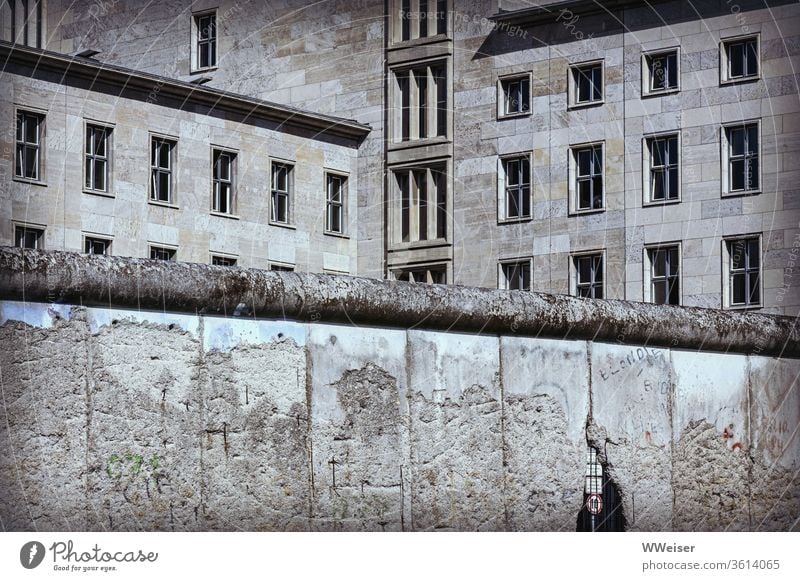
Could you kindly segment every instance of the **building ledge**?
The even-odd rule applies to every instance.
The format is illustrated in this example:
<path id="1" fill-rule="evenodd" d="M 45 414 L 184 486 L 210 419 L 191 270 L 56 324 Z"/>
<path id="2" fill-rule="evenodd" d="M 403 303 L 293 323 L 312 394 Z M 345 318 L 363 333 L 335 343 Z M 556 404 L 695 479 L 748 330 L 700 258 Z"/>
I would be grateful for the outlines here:
<path id="1" fill-rule="evenodd" d="M 601 3 L 594 0 L 563 0 L 547 4 L 511 11 L 501 11 L 489 17 L 490 21 L 511 25 L 529 25 L 547 22 L 551 23 L 559 16 L 561 21 L 567 21 L 577 16 L 585 16 L 600 13 L 610 13 L 616 9 L 639 5 L 645 6 L 655 4 L 667 0 L 652 0 L 648 3 L 642 0 L 605 0 Z"/>

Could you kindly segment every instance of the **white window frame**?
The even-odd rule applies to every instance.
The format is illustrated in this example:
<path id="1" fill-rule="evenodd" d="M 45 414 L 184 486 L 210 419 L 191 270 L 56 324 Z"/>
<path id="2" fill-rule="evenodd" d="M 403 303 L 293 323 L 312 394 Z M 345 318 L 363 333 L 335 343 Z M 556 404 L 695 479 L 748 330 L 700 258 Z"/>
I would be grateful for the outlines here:
<path id="1" fill-rule="evenodd" d="M 269 163 L 270 173 L 269 224 L 284 227 L 293 227 L 294 217 L 294 196 L 295 163 L 287 160 L 275 158 L 271 158 Z M 287 169 L 287 183 L 285 191 L 276 189 L 275 178 L 275 167 L 284 165 Z M 276 196 L 285 195 L 287 199 L 286 204 L 286 221 L 276 219 L 277 208 L 276 203 Z"/>
<path id="2" fill-rule="evenodd" d="M 150 133 L 149 149 L 148 153 L 150 162 L 150 175 L 149 196 L 148 200 L 150 204 L 172 207 L 176 207 L 177 175 L 177 154 L 178 140 L 176 137 L 153 133 Z M 153 160 L 153 145 L 155 141 L 170 144 L 170 168 L 165 168 L 155 165 L 159 162 Z M 156 175 L 165 172 L 170 175 L 168 197 L 167 201 L 162 200 L 155 197 L 157 188 Z"/>
<path id="3" fill-rule="evenodd" d="M 602 105 L 605 101 L 606 88 L 604 58 L 570 64 L 568 68 L 568 109 L 574 109 Z M 599 99 L 594 99 L 583 101 L 578 101 L 579 87 L 579 81 L 578 76 L 581 69 L 600 66 L 601 91 Z"/>
<path id="4" fill-rule="evenodd" d="M 533 258 L 529 256 L 527 257 L 521 257 L 502 259 L 498 261 L 498 289 L 506 290 L 510 290 L 510 281 L 509 281 L 505 271 L 505 267 L 513 265 L 521 265 L 526 264 L 529 270 L 528 289 L 514 289 L 529 292 L 533 290 L 533 280 L 534 276 L 533 267 Z"/>
<path id="5" fill-rule="evenodd" d="M 219 18 L 217 9 L 199 11 L 192 14 L 191 25 L 192 48 L 191 53 L 191 73 L 202 72 L 215 70 L 218 66 L 219 60 Z M 213 64 L 206 66 L 201 66 L 200 49 L 201 42 L 210 43 L 211 41 L 200 38 L 200 31 L 199 20 L 208 16 L 213 16 L 215 21 L 214 26 L 214 36 L 213 40 L 215 60 Z"/>
<path id="6" fill-rule="evenodd" d="M 43 250 L 45 247 L 46 226 L 41 224 L 37 224 L 25 222 L 21 222 L 13 221 L 13 246 L 19 248 L 25 248 L 23 247 L 17 246 L 17 230 L 24 230 L 35 231 L 39 233 L 37 237 L 37 245 L 35 250 Z"/>
<path id="7" fill-rule="evenodd" d="M 652 289 L 653 279 L 653 267 L 651 251 L 662 250 L 673 248 L 677 249 L 678 270 L 677 277 L 679 306 L 684 304 L 683 293 L 684 289 L 683 280 L 682 246 L 680 241 L 671 241 L 645 245 L 643 249 L 643 301 L 649 303 L 654 302 Z"/>
<path id="8" fill-rule="evenodd" d="M 725 309 L 738 310 L 750 310 L 763 308 L 764 304 L 764 280 L 763 271 L 764 255 L 763 238 L 762 233 L 752 233 L 748 234 L 727 236 L 723 238 L 721 251 L 722 259 L 722 306 Z M 730 247 L 731 243 L 741 240 L 751 240 L 758 239 L 759 253 L 758 280 L 759 280 L 759 300 L 758 304 L 733 304 L 732 297 L 733 290 L 730 283 L 732 257 L 730 251 Z"/>
<path id="9" fill-rule="evenodd" d="M 512 223 L 532 220 L 533 208 L 533 155 L 531 151 L 503 155 L 498 157 L 497 176 L 497 193 L 498 223 Z M 528 199 L 528 213 L 517 216 L 509 216 L 508 211 L 507 180 L 506 165 L 507 161 L 520 160 L 522 159 L 527 160 L 529 168 Z"/>
<path id="10" fill-rule="evenodd" d="M 47 115 L 45 110 L 24 106 L 15 107 L 14 128 L 14 147 L 13 180 L 32 184 L 45 185 L 46 155 L 46 135 Z M 24 127 L 21 141 L 17 131 L 17 121 L 21 115 L 25 124 L 25 119 L 37 118 L 37 143 L 26 141 Z M 21 155 L 21 151 L 26 156 L 30 147 L 36 147 L 36 177 L 23 176 L 18 173 L 24 166 Z"/>
<path id="11" fill-rule="evenodd" d="M 532 112 L 532 72 L 524 72 L 499 76 L 497 83 L 497 119 L 516 118 L 530 116 Z M 507 95 L 508 85 L 517 82 L 527 82 L 527 101 L 520 101 L 528 108 L 518 111 L 508 111 L 507 105 L 508 101 Z M 519 90 L 522 91 L 522 86 Z"/>
<path id="12" fill-rule="evenodd" d="M 332 170 L 326 169 L 324 173 L 325 193 L 325 214 L 324 233 L 328 235 L 343 237 L 347 237 L 347 219 L 348 213 L 347 208 L 349 197 L 348 193 L 349 187 L 349 174 Z M 332 201 L 331 192 L 331 179 L 341 179 L 340 198 L 339 202 Z M 336 207 L 340 208 L 340 230 L 335 230 L 331 229 L 333 209 Z"/>
<path id="13" fill-rule="evenodd" d="M 210 210 L 212 214 L 228 217 L 236 217 L 236 212 L 238 177 L 238 152 L 237 150 L 211 145 L 211 203 Z M 217 178 L 217 166 L 216 161 L 217 157 L 224 155 L 230 158 L 229 179 Z M 220 195 L 218 191 L 225 184 L 229 185 L 228 211 L 221 211 L 217 205 L 217 200 Z"/>
<path id="14" fill-rule="evenodd" d="M 148 258 L 153 260 L 152 255 L 154 251 L 168 251 L 172 253 L 171 257 L 168 259 L 156 259 L 159 260 L 163 260 L 171 262 L 177 262 L 177 254 L 178 248 L 177 246 L 154 242 L 148 242 Z"/>
<path id="15" fill-rule="evenodd" d="M 110 197 L 114 197 L 112 185 L 113 179 L 113 163 L 114 159 L 113 150 L 113 136 L 115 125 L 90 119 L 84 119 L 83 170 L 82 181 L 83 179 L 83 191 L 86 193 Z M 86 180 L 89 165 L 94 163 L 98 160 L 105 161 L 106 167 L 105 175 L 106 185 L 106 189 L 100 189 L 93 187 L 95 183 L 87 185 Z M 102 156 L 97 156 L 87 151 L 89 146 L 88 142 L 89 132 L 90 128 L 95 129 L 101 129 L 105 131 L 106 139 L 106 154 L 104 160 Z M 94 171 L 91 178 L 94 180 Z"/>
<path id="16" fill-rule="evenodd" d="M 682 160 L 681 135 L 679 131 L 672 131 L 644 135 L 642 143 L 642 156 L 643 162 L 642 171 L 643 205 L 662 205 L 680 203 L 682 198 Z M 677 156 L 677 197 L 673 199 L 666 198 L 659 200 L 653 198 L 653 192 L 651 176 L 653 159 L 652 152 L 652 145 L 654 141 L 659 140 L 669 139 L 676 138 Z"/>
<path id="17" fill-rule="evenodd" d="M 721 152 L 721 178 L 722 196 L 728 196 L 751 195 L 761 193 L 763 176 L 762 133 L 761 119 L 751 119 L 749 120 L 739 121 L 722 125 L 720 132 Z M 747 190 L 730 190 L 731 178 L 729 169 L 730 165 L 730 144 L 728 136 L 729 130 L 748 126 L 753 124 L 756 125 L 758 140 L 758 149 L 757 153 L 758 169 L 758 187 Z"/>
<path id="18" fill-rule="evenodd" d="M 579 297 L 578 290 L 579 280 L 576 259 L 583 258 L 600 255 L 602 264 L 601 270 L 602 274 L 602 290 L 603 298 L 598 300 L 604 300 L 608 298 L 607 261 L 605 249 L 595 249 L 593 250 L 583 251 L 570 253 L 569 257 L 570 291 L 571 296 L 578 298 L 589 298 L 587 297 Z"/>
<path id="19" fill-rule="evenodd" d="M 112 256 L 112 250 L 113 244 L 113 238 L 107 235 L 91 233 L 87 233 L 83 233 L 82 240 L 82 253 L 88 255 L 95 255 L 96 253 L 87 252 L 87 244 L 90 240 L 93 241 L 104 242 L 106 245 L 106 252 L 101 255 Z"/>
<path id="20" fill-rule="evenodd" d="M 720 85 L 755 81 L 761 78 L 762 71 L 761 52 L 760 33 L 746 34 L 720 39 Z M 755 39 L 756 47 L 756 59 L 757 73 L 745 76 L 731 77 L 729 69 L 730 67 L 728 51 L 729 46 Z"/>
<path id="21" fill-rule="evenodd" d="M 680 91 L 681 83 L 681 54 L 679 46 L 675 46 L 645 51 L 642 54 L 642 96 L 656 96 L 672 94 Z M 676 86 L 662 89 L 653 89 L 654 72 L 652 66 L 652 60 L 666 55 L 675 54 L 676 66 Z"/>
<path id="22" fill-rule="evenodd" d="M 607 182 L 606 177 L 606 152 L 605 141 L 597 141 L 593 142 L 573 145 L 569 146 L 568 189 L 569 196 L 568 203 L 568 207 L 570 215 L 586 214 L 606 211 L 606 186 Z M 601 197 L 602 203 L 600 208 L 579 208 L 578 198 L 579 190 L 577 182 L 578 178 L 577 156 L 580 151 L 600 146 L 601 152 L 600 156 L 602 168 L 600 174 L 602 182 L 602 193 Z"/>

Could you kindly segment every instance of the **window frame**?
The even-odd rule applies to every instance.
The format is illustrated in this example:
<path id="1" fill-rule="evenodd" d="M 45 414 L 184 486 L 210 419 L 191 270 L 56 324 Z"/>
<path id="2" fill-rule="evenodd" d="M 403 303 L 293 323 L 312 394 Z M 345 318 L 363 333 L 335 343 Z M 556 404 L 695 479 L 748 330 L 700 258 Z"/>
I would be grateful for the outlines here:
<path id="1" fill-rule="evenodd" d="M 14 158 L 12 172 L 12 180 L 23 183 L 46 186 L 46 145 L 47 111 L 36 107 L 20 106 L 15 106 L 14 127 Z M 18 175 L 18 171 L 23 168 L 19 165 L 21 161 L 19 157 L 20 147 L 25 151 L 32 146 L 36 146 L 36 163 L 37 173 L 36 177 L 30 177 L 23 175 Z M 37 143 L 27 142 L 24 134 L 26 129 L 22 129 L 23 137 L 19 141 L 17 124 L 21 115 L 23 119 L 32 118 L 37 118 Z"/>
<path id="2" fill-rule="evenodd" d="M 238 255 L 231 254 L 227 253 L 211 251 L 210 254 L 210 265 L 215 266 L 232 267 L 239 266 L 239 259 Z M 215 264 L 216 260 L 229 261 L 233 261 L 233 264 Z"/>
<path id="3" fill-rule="evenodd" d="M 681 91 L 681 55 L 680 46 L 671 46 L 657 49 L 642 51 L 642 97 L 658 96 L 677 93 Z M 654 77 L 653 73 L 652 60 L 657 58 L 671 55 L 675 53 L 676 67 L 676 86 L 659 89 L 654 89 L 652 86 Z"/>
<path id="4" fill-rule="evenodd" d="M 404 281 L 400 278 L 404 273 L 408 273 L 410 279 L 416 277 L 415 273 L 419 273 L 423 272 L 427 280 L 423 282 L 419 281 L 422 284 L 436 284 L 447 285 L 451 279 L 450 268 L 449 263 L 436 262 L 397 266 L 390 267 L 391 280 L 413 284 L 417 284 L 418 281 L 412 280 Z M 436 282 L 432 274 L 435 271 L 442 274 L 445 279 L 441 282 Z"/>
<path id="5" fill-rule="evenodd" d="M 25 222 L 21 222 L 13 221 L 13 247 L 17 248 L 21 248 L 24 250 L 32 250 L 24 246 L 17 246 L 17 232 L 21 230 L 23 231 L 30 231 L 37 232 L 37 246 L 33 250 L 45 250 L 45 242 L 46 226 L 41 224 L 37 224 Z"/>
<path id="6" fill-rule="evenodd" d="M 270 183 L 269 212 L 269 224 L 275 226 L 289 228 L 295 228 L 294 221 L 294 208 L 295 188 L 294 184 L 296 163 L 290 160 L 275 158 L 269 158 Z M 285 191 L 275 189 L 275 167 L 282 166 L 287 168 L 286 187 Z M 276 210 L 275 201 L 276 194 L 286 196 L 286 221 L 277 220 L 275 217 Z"/>
<path id="7" fill-rule="evenodd" d="M 569 268 L 570 278 L 570 295 L 576 298 L 590 298 L 595 299 L 595 297 L 583 297 L 579 296 L 578 290 L 581 284 L 579 277 L 579 270 L 577 262 L 579 259 L 588 258 L 599 256 L 601 261 L 601 268 L 600 270 L 602 278 L 601 283 L 602 297 L 595 300 L 604 300 L 608 299 L 607 292 L 607 270 L 606 249 L 596 249 L 570 253 L 569 258 L 570 264 Z"/>
<path id="8" fill-rule="evenodd" d="M 84 193 L 108 197 L 115 197 L 112 186 L 113 180 L 113 164 L 114 160 L 113 149 L 113 134 L 115 129 L 115 125 L 111 123 L 97 121 L 92 119 L 84 119 L 83 170 L 82 176 Z M 106 154 L 105 158 L 106 166 L 106 189 L 103 190 L 87 186 L 86 181 L 87 174 L 90 157 L 95 160 L 96 156 L 87 152 L 88 145 L 87 141 L 89 128 L 96 129 L 103 129 L 106 134 Z"/>
<path id="9" fill-rule="evenodd" d="M 178 179 L 177 172 L 177 155 L 178 139 L 175 137 L 151 132 L 149 145 L 150 169 L 149 190 L 148 203 L 166 207 L 177 208 L 177 203 L 176 196 Z M 153 154 L 153 143 L 157 141 L 170 144 L 170 154 L 169 158 L 170 164 L 168 171 L 170 177 L 169 182 L 169 200 L 165 201 L 155 198 L 156 187 L 155 172 L 161 173 L 167 171 L 163 168 L 154 165 Z"/>
<path id="10" fill-rule="evenodd" d="M 764 258 L 763 233 L 750 233 L 739 235 L 725 236 L 722 240 L 722 308 L 733 310 L 752 310 L 764 308 L 764 282 L 763 269 Z M 758 270 L 758 289 L 759 299 L 758 303 L 747 303 L 741 304 L 733 302 L 733 287 L 730 280 L 734 274 L 732 270 L 732 264 L 733 256 L 731 252 L 731 245 L 738 241 L 756 240 L 758 244 L 759 261 Z M 749 271 L 745 269 L 744 273 L 746 285 L 749 281 Z"/>
<path id="11" fill-rule="evenodd" d="M 419 35 L 420 24 L 421 18 L 417 17 L 408 19 L 408 38 L 404 39 L 402 11 L 404 0 L 390 0 L 389 26 L 390 31 L 389 36 L 389 45 L 405 46 L 419 44 L 424 44 L 441 41 L 451 37 L 451 0 L 428 0 L 428 4 L 435 4 L 432 11 L 430 5 L 427 10 L 428 15 L 432 12 L 440 13 L 440 3 L 445 3 L 445 17 L 444 32 L 440 32 L 439 19 L 436 19 L 436 34 L 429 33 L 424 36 Z M 408 12 L 412 14 L 420 12 L 419 0 L 408 0 L 409 8 Z"/>
<path id="12" fill-rule="evenodd" d="M 113 238 L 107 235 L 84 232 L 82 236 L 82 254 L 87 255 L 99 255 L 95 253 L 87 251 L 87 244 L 91 241 L 98 242 L 102 242 L 106 244 L 106 251 L 101 255 L 108 256 L 113 256 L 112 252 Z"/>
<path id="13" fill-rule="evenodd" d="M 678 288 L 678 302 L 677 306 L 682 306 L 684 303 L 683 293 L 684 289 L 683 282 L 682 245 L 680 241 L 669 241 L 653 244 L 648 244 L 643 247 L 643 302 L 654 304 L 664 304 L 669 305 L 672 303 L 654 303 L 653 290 L 654 279 L 655 277 L 653 272 L 654 264 L 652 260 L 652 252 L 660 250 L 666 250 L 674 248 L 677 250 L 677 274 L 676 276 Z"/>
<path id="14" fill-rule="evenodd" d="M 681 135 L 681 131 L 670 131 L 643 135 L 642 146 L 642 180 L 643 202 L 643 206 L 654 206 L 676 204 L 682 202 L 682 158 Z M 664 199 L 654 199 L 651 176 L 653 170 L 652 161 L 653 163 L 652 145 L 655 141 L 660 140 L 672 139 L 676 138 L 677 156 L 676 168 L 677 170 L 677 196 L 673 199 L 665 197 Z M 670 165 L 663 166 L 668 170 Z"/>
<path id="15" fill-rule="evenodd" d="M 177 262 L 177 254 L 178 248 L 177 246 L 160 243 L 148 242 L 148 258 L 152 260 L 163 260 L 171 262 Z M 153 251 L 166 251 L 171 253 L 170 258 L 166 259 L 160 258 L 153 258 Z"/>
<path id="16" fill-rule="evenodd" d="M 568 64 L 568 109 L 570 110 L 601 105 L 605 103 L 606 90 L 604 58 Z M 599 98 L 585 101 L 580 101 L 578 98 L 580 90 L 579 85 L 579 74 L 582 69 L 599 67 L 600 71 L 600 79 L 601 85 Z"/>
<path id="17" fill-rule="evenodd" d="M 762 71 L 761 52 L 760 33 L 750 33 L 720 39 L 719 48 L 720 46 L 720 85 L 724 85 L 749 82 L 758 81 L 761 77 Z M 754 39 L 755 43 L 757 73 L 748 75 L 733 77 L 730 74 L 730 60 L 728 50 L 730 46 L 749 41 Z"/>
<path id="18" fill-rule="evenodd" d="M 570 215 L 581 215 L 602 212 L 606 211 L 606 154 L 605 140 L 579 144 L 569 146 L 568 187 L 568 210 Z M 600 157 L 601 169 L 600 174 L 602 187 L 601 200 L 601 206 L 598 208 L 579 208 L 578 165 L 578 153 L 587 149 L 597 148 L 599 146 L 601 153 Z M 590 178 L 597 174 L 590 174 Z"/>
<path id="19" fill-rule="evenodd" d="M 498 156 L 497 177 L 497 192 L 498 224 L 525 222 L 533 219 L 533 151 L 527 151 Z M 529 169 L 528 196 L 528 213 L 517 216 L 508 216 L 508 193 L 506 163 L 515 160 L 527 160 Z M 525 184 L 520 184 L 517 189 L 523 189 Z"/>
<path id="20" fill-rule="evenodd" d="M 212 71 L 218 68 L 219 60 L 219 21 L 217 8 L 213 8 L 192 13 L 191 28 L 192 43 L 191 48 L 191 69 L 190 74 Z M 200 38 L 201 27 L 200 26 L 200 19 L 210 16 L 214 16 L 214 37 L 210 40 Z M 202 42 L 211 44 L 212 40 L 215 59 L 213 64 L 206 66 L 201 65 L 200 51 Z"/>
<path id="21" fill-rule="evenodd" d="M 746 120 L 723 124 L 720 129 L 721 155 L 721 197 L 727 197 L 753 195 L 762 193 L 762 178 L 763 180 L 762 162 L 763 158 L 762 151 L 762 133 L 761 118 Z M 736 190 L 731 190 L 731 175 L 730 168 L 731 160 L 730 151 L 731 143 L 729 137 L 729 131 L 733 129 L 742 128 L 746 128 L 751 125 L 755 125 L 757 134 L 758 144 L 756 156 L 758 167 L 758 171 L 757 175 L 758 183 L 757 187 L 752 189 Z"/>
<path id="22" fill-rule="evenodd" d="M 451 139 L 452 131 L 451 111 L 453 98 L 448 80 L 452 74 L 449 58 L 440 56 L 433 58 L 401 64 L 391 67 L 389 80 L 390 94 L 389 98 L 391 103 L 387 144 L 390 149 L 399 148 L 416 147 L 422 144 L 430 143 L 447 142 Z M 425 69 L 425 106 L 423 107 L 419 99 L 420 89 L 417 72 Z M 420 136 L 420 112 L 424 112 L 425 136 Z M 436 70 L 444 74 L 444 82 L 436 83 Z M 443 92 L 444 108 L 441 107 L 440 88 Z M 403 91 L 404 85 L 408 87 L 407 102 Z M 440 134 L 442 122 L 444 134 Z M 406 108 L 408 113 L 406 121 Z"/>
<path id="23" fill-rule="evenodd" d="M 234 149 L 213 145 L 211 147 L 211 189 L 210 212 L 212 215 L 231 218 L 237 218 L 237 212 L 238 164 L 239 151 Z M 223 183 L 222 179 L 217 177 L 216 172 L 217 163 L 216 165 L 217 156 L 224 156 L 230 157 L 230 172 L 228 182 L 230 189 L 228 204 L 228 211 L 222 211 L 215 207 L 217 196 L 217 183 Z"/>
<path id="24" fill-rule="evenodd" d="M 526 292 L 532 292 L 534 275 L 533 266 L 533 256 L 527 256 L 525 257 L 517 257 L 498 260 L 498 289 L 505 290 L 516 290 Z M 514 265 L 518 266 L 526 265 L 528 269 L 528 288 L 513 289 L 509 288 L 509 279 L 505 268 Z"/>
<path id="25" fill-rule="evenodd" d="M 452 236 L 451 211 L 452 206 L 450 160 L 443 159 L 390 167 L 388 171 L 389 180 L 390 202 L 389 214 L 390 218 L 389 242 L 390 248 L 409 248 L 427 246 L 440 246 L 448 243 Z M 420 226 L 420 204 L 412 204 L 418 191 L 415 186 L 415 174 L 422 171 L 426 172 L 426 202 L 425 207 L 429 209 L 425 214 L 426 238 L 413 239 L 414 228 L 419 235 Z M 409 186 L 408 198 L 409 202 L 408 231 L 410 240 L 404 240 L 403 233 L 404 215 L 404 196 L 397 178 L 399 173 L 406 173 Z M 443 199 L 434 174 L 440 174 L 445 189 Z M 444 236 L 439 236 L 443 229 Z M 431 237 L 431 233 L 436 235 Z"/>
<path id="26" fill-rule="evenodd" d="M 347 173 L 329 169 L 324 169 L 325 196 L 325 211 L 324 234 L 332 236 L 347 238 L 348 234 L 347 221 L 348 215 L 349 183 L 350 179 Z M 341 179 L 340 200 L 338 203 L 331 201 L 330 179 Z M 336 204 L 340 209 L 340 218 L 341 230 L 337 231 L 330 228 L 331 224 L 331 207 Z"/>
<path id="27" fill-rule="evenodd" d="M 269 261 L 268 266 L 268 270 L 274 272 L 296 272 L 296 265 L 289 263 L 277 261 Z"/>
<path id="28" fill-rule="evenodd" d="M 532 72 L 523 72 L 521 73 L 513 73 L 499 76 L 497 83 L 497 119 L 523 118 L 532 115 Z M 526 102 L 527 106 L 527 110 L 510 112 L 505 109 L 508 102 L 507 96 L 507 84 L 518 82 L 524 82 L 527 81 L 528 93 Z"/>

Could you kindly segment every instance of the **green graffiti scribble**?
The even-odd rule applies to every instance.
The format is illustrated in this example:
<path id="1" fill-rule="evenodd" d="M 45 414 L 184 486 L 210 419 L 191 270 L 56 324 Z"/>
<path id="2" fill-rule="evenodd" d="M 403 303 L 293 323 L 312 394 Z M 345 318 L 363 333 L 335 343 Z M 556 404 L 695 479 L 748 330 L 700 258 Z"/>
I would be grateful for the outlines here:
<path id="1" fill-rule="evenodd" d="M 122 473 L 121 471 L 115 475 L 112 470 L 112 466 L 114 463 L 121 462 L 121 458 L 115 453 L 109 457 L 106 468 L 106 471 L 109 477 L 113 478 L 117 478 L 117 479 L 121 477 Z"/>
<path id="2" fill-rule="evenodd" d="M 140 472 L 143 461 L 143 457 L 140 455 L 127 453 L 125 459 L 132 463 L 131 472 L 132 476 L 137 476 Z"/>

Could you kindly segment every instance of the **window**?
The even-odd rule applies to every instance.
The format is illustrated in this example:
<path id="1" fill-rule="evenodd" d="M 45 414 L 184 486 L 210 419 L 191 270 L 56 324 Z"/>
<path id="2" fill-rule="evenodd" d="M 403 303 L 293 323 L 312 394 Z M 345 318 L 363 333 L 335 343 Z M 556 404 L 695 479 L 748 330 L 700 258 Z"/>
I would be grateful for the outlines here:
<path id="1" fill-rule="evenodd" d="M 271 169 L 271 209 L 270 220 L 275 223 L 284 224 L 290 224 L 290 211 L 291 195 L 293 175 L 293 166 L 285 163 L 276 162 L 272 162 Z"/>
<path id="2" fill-rule="evenodd" d="M 150 245 L 150 258 L 156 260 L 175 261 L 176 257 L 176 249 L 167 247 L 155 246 Z"/>
<path id="3" fill-rule="evenodd" d="M 569 89 L 570 97 L 570 105 L 574 106 L 598 103 L 603 102 L 603 62 L 596 62 L 577 65 L 571 67 L 571 80 Z"/>
<path id="4" fill-rule="evenodd" d="M 759 40 L 756 36 L 727 39 L 722 41 L 721 76 L 723 82 L 732 82 L 740 80 L 759 78 Z"/>
<path id="5" fill-rule="evenodd" d="M 233 214 L 233 209 L 235 190 L 235 167 L 237 156 L 232 152 L 214 149 L 212 153 L 213 175 L 212 211 L 220 213 L 229 214 Z"/>
<path id="6" fill-rule="evenodd" d="M 760 186 L 760 169 L 759 158 L 760 154 L 759 137 L 760 130 L 758 122 L 753 122 L 724 127 L 723 150 L 723 183 L 723 193 L 732 194 L 754 192 L 758 191 Z"/>
<path id="7" fill-rule="evenodd" d="M 15 241 L 14 243 L 15 247 L 27 249 L 42 249 L 44 240 L 44 229 L 21 225 L 15 225 L 14 234 Z"/>
<path id="8" fill-rule="evenodd" d="M 406 282 L 428 284 L 446 284 L 446 267 L 442 265 L 395 270 L 394 273 L 395 280 Z"/>
<path id="9" fill-rule="evenodd" d="M 573 177 L 570 181 L 571 196 L 570 201 L 573 211 L 587 211 L 602 210 L 604 206 L 603 163 L 603 147 L 601 143 L 592 145 L 582 146 L 572 148 L 570 164 Z"/>
<path id="10" fill-rule="evenodd" d="M 756 307 L 761 306 L 761 273 L 760 236 L 754 236 L 745 238 L 729 239 L 724 241 L 724 246 L 727 256 L 727 288 L 723 288 L 725 300 L 724 306 L 733 307 Z"/>
<path id="11" fill-rule="evenodd" d="M 84 253 L 94 255 L 111 255 L 111 240 L 104 238 L 86 236 L 84 239 Z"/>
<path id="12" fill-rule="evenodd" d="M 604 298 L 604 290 L 603 283 L 604 279 L 603 266 L 603 253 L 596 253 L 592 254 L 579 255 L 573 257 L 574 278 L 574 295 L 583 298 L 591 298 L 600 299 Z"/>
<path id="13" fill-rule="evenodd" d="M 448 133 L 448 121 L 447 117 L 448 97 L 445 67 L 443 63 L 395 71 L 393 133 L 395 142 L 432 138 L 440 136 L 445 137 Z"/>
<path id="14" fill-rule="evenodd" d="M 217 37 L 216 14 L 215 12 L 194 15 L 194 28 L 196 43 L 196 52 L 194 69 L 206 69 L 215 67 L 217 64 Z"/>
<path id="15" fill-rule="evenodd" d="M 345 203 L 347 187 L 347 179 L 344 175 L 327 174 L 326 181 L 326 219 L 325 228 L 326 232 L 340 234 L 344 233 L 345 207 Z"/>
<path id="16" fill-rule="evenodd" d="M 37 181 L 42 181 L 43 177 L 42 164 L 43 145 L 44 115 L 27 111 L 17 111 L 16 129 L 15 177 Z"/>
<path id="17" fill-rule="evenodd" d="M 448 13 L 447 0 L 393 0 L 395 8 L 393 21 L 394 35 L 395 42 L 399 42 L 441 35 L 445 35 L 447 31 L 447 17 Z"/>
<path id="18" fill-rule="evenodd" d="M 644 297 L 647 301 L 658 304 L 680 305 L 680 285 L 679 281 L 680 253 L 678 245 L 651 247 L 646 249 L 649 269 L 646 279 L 649 283 L 649 296 Z"/>
<path id="19" fill-rule="evenodd" d="M 500 263 L 500 280 L 499 288 L 510 290 L 518 290 L 531 291 L 531 259 L 514 261 L 504 261 Z"/>
<path id="20" fill-rule="evenodd" d="M 233 257 L 216 255 L 212 255 L 212 265 L 219 266 L 236 266 L 237 262 L 237 259 Z"/>
<path id="21" fill-rule="evenodd" d="M 43 6 L 44 0 L 0 0 L 0 40 L 7 42 L 38 48 L 43 48 Z"/>
<path id="22" fill-rule="evenodd" d="M 151 141 L 151 187 L 150 200 L 160 202 L 169 204 L 173 203 L 173 161 L 176 142 L 168 139 L 152 136 Z"/>
<path id="23" fill-rule="evenodd" d="M 674 201 L 679 199 L 680 191 L 679 160 L 679 140 L 677 135 L 653 136 L 645 139 L 646 145 L 645 153 L 649 168 L 646 175 L 645 193 L 647 192 L 647 201 L 654 202 Z"/>
<path id="24" fill-rule="evenodd" d="M 531 217 L 531 184 L 530 155 L 501 158 L 501 166 L 499 190 L 501 197 L 499 201 L 500 215 L 501 220 L 511 220 L 527 218 Z"/>
<path id="25" fill-rule="evenodd" d="M 399 223 L 395 225 L 396 232 L 395 241 L 405 243 L 442 239 L 447 238 L 447 194 L 446 175 L 443 167 L 399 169 L 393 172 L 396 185 L 396 194 L 394 206 Z"/>
<path id="26" fill-rule="evenodd" d="M 530 75 L 526 75 L 510 78 L 505 78 L 500 80 L 501 94 L 502 100 L 499 112 L 500 116 L 511 116 L 515 115 L 526 114 L 530 112 Z"/>
<path id="27" fill-rule="evenodd" d="M 109 192 L 109 171 L 110 149 L 111 128 L 103 126 L 87 125 L 85 139 L 85 181 L 84 186 L 87 191 Z"/>
<path id="28" fill-rule="evenodd" d="M 678 89 L 679 85 L 679 62 L 678 49 L 670 49 L 672 50 L 655 53 L 649 53 L 644 55 L 644 67 L 645 73 L 643 76 L 644 83 L 643 90 L 643 94 L 654 94 L 672 91 Z"/>
<path id="29" fill-rule="evenodd" d="M 272 263 L 268 266 L 270 271 L 289 272 L 294 272 L 295 269 L 293 265 L 283 264 Z"/>

